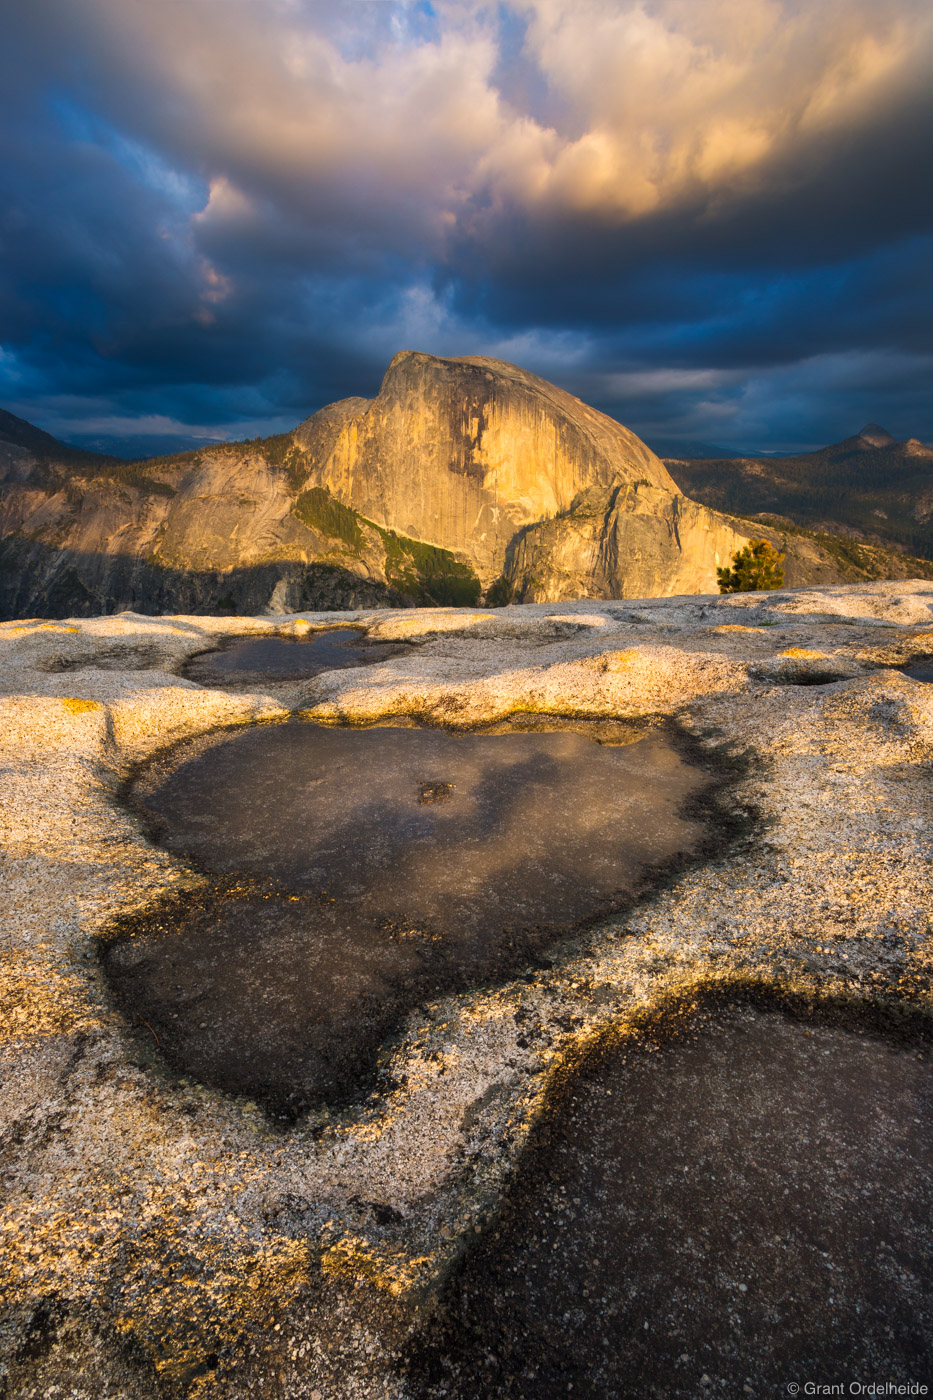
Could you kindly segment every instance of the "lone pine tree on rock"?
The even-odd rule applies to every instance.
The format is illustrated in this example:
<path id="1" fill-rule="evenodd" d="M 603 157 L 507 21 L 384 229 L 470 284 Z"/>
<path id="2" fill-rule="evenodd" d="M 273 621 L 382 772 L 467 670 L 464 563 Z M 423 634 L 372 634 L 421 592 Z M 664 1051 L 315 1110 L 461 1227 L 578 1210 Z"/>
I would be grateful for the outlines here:
<path id="1" fill-rule="evenodd" d="M 785 554 L 779 552 L 765 539 L 751 541 L 734 554 L 731 567 L 717 568 L 717 575 L 720 593 L 775 590 L 784 586 L 785 576 L 783 566 Z"/>

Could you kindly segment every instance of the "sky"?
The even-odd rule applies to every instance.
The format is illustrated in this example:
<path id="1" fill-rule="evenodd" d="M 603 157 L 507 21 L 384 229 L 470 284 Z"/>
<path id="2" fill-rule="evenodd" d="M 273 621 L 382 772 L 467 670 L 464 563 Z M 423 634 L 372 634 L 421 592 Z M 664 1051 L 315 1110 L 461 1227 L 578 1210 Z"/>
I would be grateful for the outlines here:
<path id="1" fill-rule="evenodd" d="M 933 9 L 927 0 L 515 0 L 499 4 L 404 0 L 0 0 L 0 405 L 70 442 L 130 457 L 285 430 L 337 397 L 375 394 L 388 361 L 399 349 L 502 357 L 560 384 L 669 452 L 706 443 L 741 451 L 798 451 L 841 439 L 873 420 L 898 436 L 933 441 Z"/>

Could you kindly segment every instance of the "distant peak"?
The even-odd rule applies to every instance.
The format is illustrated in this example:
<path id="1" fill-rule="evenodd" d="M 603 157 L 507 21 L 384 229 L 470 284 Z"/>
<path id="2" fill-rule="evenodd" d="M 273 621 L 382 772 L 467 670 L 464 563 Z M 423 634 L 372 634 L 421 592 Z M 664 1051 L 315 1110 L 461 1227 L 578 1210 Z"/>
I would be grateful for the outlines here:
<path id="1" fill-rule="evenodd" d="M 102 460 L 111 460 L 104 455 L 71 446 L 62 442 L 43 430 L 4 409 L 0 409 L 0 442 L 23 448 L 42 458 L 50 457 L 62 460 L 72 459 L 77 457 L 85 460 L 98 457 Z"/>
<path id="2" fill-rule="evenodd" d="M 870 423 L 861 429 L 857 435 L 858 439 L 872 447 L 882 447 L 896 444 L 897 440 L 883 428 L 874 423 Z"/>

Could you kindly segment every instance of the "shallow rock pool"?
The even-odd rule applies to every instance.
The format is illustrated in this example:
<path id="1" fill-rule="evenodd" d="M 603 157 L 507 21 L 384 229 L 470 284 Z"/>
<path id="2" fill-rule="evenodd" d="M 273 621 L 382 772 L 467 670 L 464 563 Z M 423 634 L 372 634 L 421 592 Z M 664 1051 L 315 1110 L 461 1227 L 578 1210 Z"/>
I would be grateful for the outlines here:
<path id="1" fill-rule="evenodd" d="M 597 1055 L 571 1077 L 553 1114 L 529 1149 L 499 1221 L 476 1246 L 449 1285 L 438 1320 L 419 1349 L 410 1378 L 416 1400 L 580 1396 L 590 1400 L 849 1393 L 851 1383 L 931 1383 L 933 1358 L 933 1066 L 928 1049 L 741 1006 L 697 1017 L 676 1035 L 652 1034 Z M 807 1383 L 844 1389 L 805 1391 Z"/>
<path id="2" fill-rule="evenodd" d="M 547 724 L 472 733 L 390 726 L 351 730 L 294 722 L 253 727 L 185 745 L 139 778 L 131 798 L 161 844 L 196 863 L 211 878 L 193 894 L 163 903 L 107 946 L 104 959 L 112 984 L 130 1016 L 146 1024 L 174 1065 L 218 1087 L 255 1098 L 290 1116 L 320 1099 L 350 1091 L 373 1061 L 376 1048 L 415 1004 L 434 994 L 514 974 L 570 930 L 630 902 L 668 869 L 701 852 L 714 836 L 714 822 L 705 800 L 721 781 L 713 771 L 685 757 L 668 735 L 610 723 Z"/>
<path id="3" fill-rule="evenodd" d="M 265 682 L 277 683 L 307 679 L 327 671 L 374 664 L 406 650 L 405 645 L 364 641 L 365 635 L 359 628 L 339 627 L 317 631 L 305 637 L 289 637 L 280 635 L 236 637 L 217 649 L 197 654 L 186 663 L 182 671 L 185 676 L 201 684 L 219 687 L 240 687 Z"/>

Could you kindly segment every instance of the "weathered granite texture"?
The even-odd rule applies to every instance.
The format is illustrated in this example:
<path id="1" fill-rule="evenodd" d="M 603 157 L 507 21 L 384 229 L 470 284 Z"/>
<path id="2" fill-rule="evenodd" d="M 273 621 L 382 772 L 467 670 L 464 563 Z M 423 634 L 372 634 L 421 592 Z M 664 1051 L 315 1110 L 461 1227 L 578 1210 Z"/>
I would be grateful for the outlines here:
<path id="1" fill-rule="evenodd" d="M 688 499 L 641 481 L 607 490 L 593 489 L 582 494 L 568 514 L 529 527 L 517 539 L 508 554 L 506 575 L 514 601 L 527 602 L 589 597 L 612 599 L 697 593 L 712 589 L 718 567 L 724 567 L 749 538 L 734 521 Z"/>
<path id="2" fill-rule="evenodd" d="M 898 1014 L 931 1015 L 933 686 L 907 678 L 895 667 L 933 652 L 933 584 L 919 582 L 820 591 L 478 610 L 359 611 L 352 616 L 374 639 L 416 642 L 403 656 L 264 692 L 208 690 L 178 676 L 185 658 L 229 634 L 309 629 L 349 618 L 320 615 L 282 619 L 117 616 L 56 624 L 36 620 L 0 626 L 0 819 L 4 904 L 0 941 L 0 1355 L 7 1400 L 57 1396 L 360 1398 L 409 1395 L 398 1360 L 452 1261 L 489 1217 L 557 1075 L 603 1028 L 627 1024 L 667 997 L 735 984 Z M 390 1088 L 338 1112 L 319 1111 L 287 1131 L 269 1125 L 254 1106 L 168 1075 L 147 1026 L 126 1024 L 109 1001 L 96 952 L 112 921 L 202 877 L 147 841 L 119 797 L 130 767 L 174 741 L 221 726 L 274 718 L 296 708 L 330 723 L 406 715 L 456 728 L 522 711 L 599 716 L 671 716 L 735 771 L 726 813 L 740 824 L 730 846 L 564 948 L 554 962 L 509 984 L 425 1003 L 385 1055 Z"/>
<path id="3" fill-rule="evenodd" d="M 444 358 L 404 351 L 393 358 L 375 401 L 349 400 L 340 430 L 333 434 L 338 404 L 299 426 L 295 435 L 314 461 L 310 479 L 379 524 L 469 555 L 486 583 L 502 572 L 507 547 L 521 527 L 568 511 L 582 491 L 644 481 L 672 496 L 678 491 L 663 464 L 634 433 L 560 389 L 518 367 L 486 357 Z"/>

